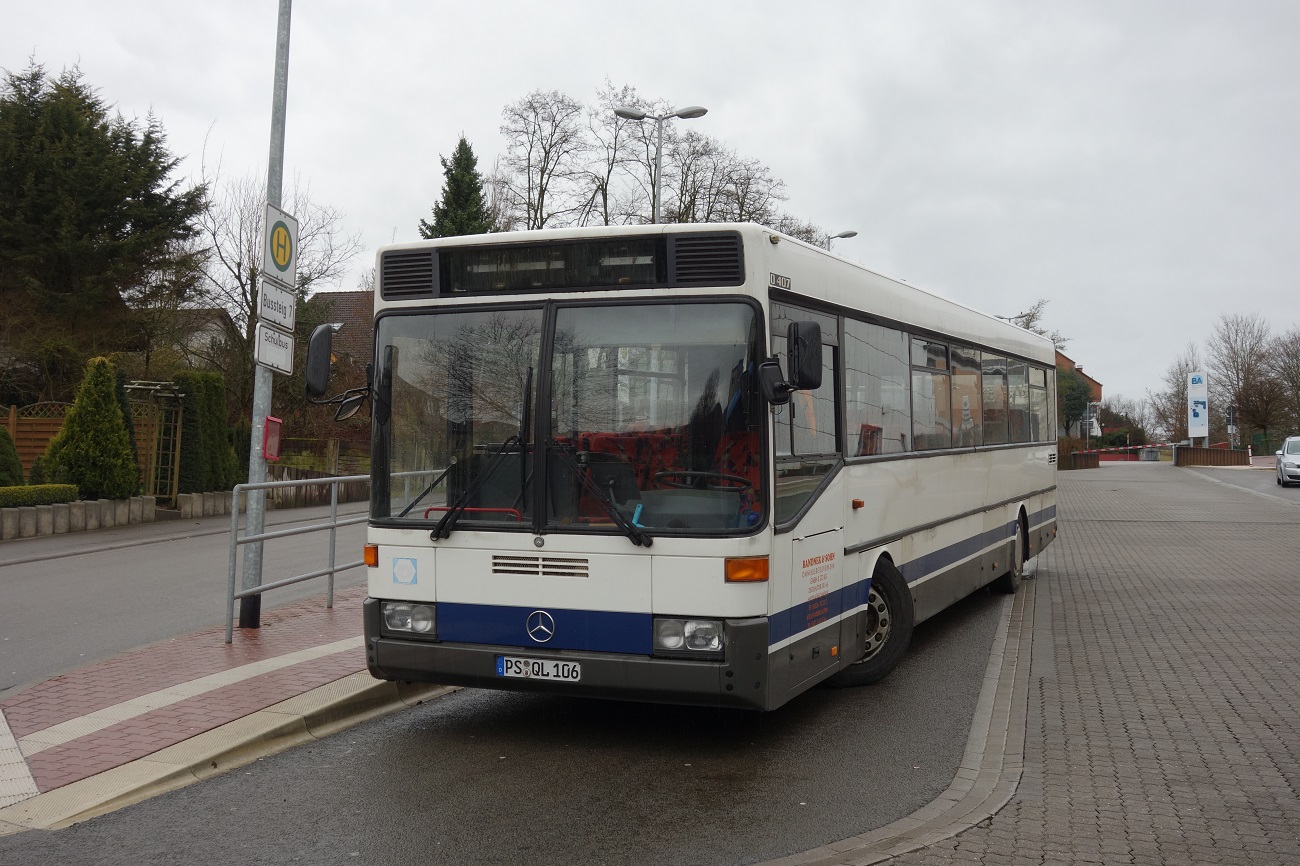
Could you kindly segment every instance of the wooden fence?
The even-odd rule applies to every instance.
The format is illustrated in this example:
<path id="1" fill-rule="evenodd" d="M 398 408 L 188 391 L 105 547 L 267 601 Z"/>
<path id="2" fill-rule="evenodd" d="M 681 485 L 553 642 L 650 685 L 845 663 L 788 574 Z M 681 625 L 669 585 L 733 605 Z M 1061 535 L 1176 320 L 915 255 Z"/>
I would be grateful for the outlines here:
<path id="1" fill-rule="evenodd" d="M 22 407 L 10 406 L 7 414 L 6 427 L 15 444 L 25 477 L 30 475 L 32 465 L 36 459 L 43 456 L 49 444 L 62 427 L 67 412 L 73 404 L 56 402 L 43 402 Z M 155 444 L 155 428 L 158 422 L 156 413 L 149 404 L 131 401 L 132 420 L 137 451 L 143 472 Z M 158 491 L 150 490 L 146 485 L 146 492 L 157 495 Z"/>
<path id="2" fill-rule="evenodd" d="M 1219 448 L 1209 448 L 1186 446 L 1177 446 L 1174 450 L 1174 466 L 1250 466 L 1249 452 L 1245 450 L 1231 450 Z"/>

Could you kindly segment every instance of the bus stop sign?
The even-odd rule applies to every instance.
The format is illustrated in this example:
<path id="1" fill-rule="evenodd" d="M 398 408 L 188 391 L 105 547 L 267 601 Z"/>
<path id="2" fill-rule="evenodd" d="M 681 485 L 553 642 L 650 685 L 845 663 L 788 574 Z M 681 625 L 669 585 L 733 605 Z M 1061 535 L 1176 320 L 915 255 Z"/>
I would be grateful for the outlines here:
<path id="1" fill-rule="evenodd" d="M 273 280 L 291 291 L 295 287 L 298 245 L 298 223 L 296 219 L 268 202 L 266 206 L 263 256 L 261 274 L 263 278 Z"/>

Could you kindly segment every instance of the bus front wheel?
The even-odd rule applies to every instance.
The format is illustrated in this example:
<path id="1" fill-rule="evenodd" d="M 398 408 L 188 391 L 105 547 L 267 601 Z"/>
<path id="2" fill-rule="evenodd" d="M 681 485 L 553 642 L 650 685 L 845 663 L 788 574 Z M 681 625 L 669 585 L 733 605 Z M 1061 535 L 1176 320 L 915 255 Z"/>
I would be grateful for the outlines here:
<path id="1" fill-rule="evenodd" d="M 881 559 L 876 565 L 869 592 L 868 606 L 865 612 L 865 627 L 866 635 L 862 656 L 831 677 L 827 682 L 834 687 L 852 687 L 872 684 L 884 678 L 899 664 L 906 652 L 912 635 L 914 622 L 914 608 L 910 591 L 898 570 L 889 560 Z"/>

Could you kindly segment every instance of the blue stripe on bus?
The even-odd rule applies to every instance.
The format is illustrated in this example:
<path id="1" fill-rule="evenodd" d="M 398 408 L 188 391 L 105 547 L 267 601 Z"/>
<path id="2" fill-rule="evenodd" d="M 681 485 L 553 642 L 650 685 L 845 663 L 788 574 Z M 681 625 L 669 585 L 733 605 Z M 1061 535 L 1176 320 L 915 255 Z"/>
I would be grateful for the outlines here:
<path id="1" fill-rule="evenodd" d="M 439 602 L 437 606 L 437 628 L 439 640 L 448 642 L 481 643 L 539 649 L 556 649 L 650 655 L 653 615 L 646 613 L 636 613 L 530 607 L 519 607 Z M 546 642 L 535 641 L 528 634 L 529 615 L 542 609 L 554 619 L 554 635 Z"/>
<path id="2" fill-rule="evenodd" d="M 967 558 L 992 545 L 1004 542 L 1014 537 L 1016 521 L 1013 520 L 1001 527 L 978 534 L 905 563 L 900 567 L 900 571 L 906 582 L 911 584 L 933 573 Z"/>
<path id="3" fill-rule="evenodd" d="M 602 611 L 448 603 L 437 603 L 438 639 L 449 642 L 482 643 L 509 646 L 650 655 L 653 614 Z M 775 644 L 828 622 L 867 604 L 871 582 L 869 576 L 814 600 L 779 611 L 769 616 L 769 645 Z M 1014 538 L 1015 520 L 1002 527 L 970 537 L 901 565 L 900 572 L 909 584 L 972 556 L 985 548 Z M 543 644 L 532 640 L 526 631 L 529 614 L 543 609 L 555 619 L 555 635 Z M 1055 519 L 1057 506 L 1051 505 L 1034 514 L 1029 520 L 1032 528 Z"/>
<path id="4" fill-rule="evenodd" d="M 968 558 L 989 547 L 1012 539 L 1015 534 L 1016 520 L 1011 520 L 1004 526 L 978 534 L 903 564 L 899 569 L 905 581 L 910 584 Z M 778 643 L 794 635 L 820 625 L 823 618 L 812 615 L 809 604 L 802 604 L 779 612 L 770 617 L 769 646 Z M 835 616 L 844 611 L 851 611 L 866 604 L 869 596 L 870 581 L 869 577 L 850 584 L 830 595 L 829 607 Z M 1057 508 L 1053 505 L 1034 514 L 1030 520 L 1031 527 L 1054 519 Z"/>

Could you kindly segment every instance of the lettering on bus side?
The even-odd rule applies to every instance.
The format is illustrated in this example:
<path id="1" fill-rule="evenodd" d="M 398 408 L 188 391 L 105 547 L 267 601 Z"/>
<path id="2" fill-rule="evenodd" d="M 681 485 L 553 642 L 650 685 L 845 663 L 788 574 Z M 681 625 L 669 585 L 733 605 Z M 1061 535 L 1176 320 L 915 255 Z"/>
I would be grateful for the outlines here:
<path id="1" fill-rule="evenodd" d="M 805 627 L 813 627 L 826 621 L 830 615 L 829 593 L 831 586 L 831 574 L 835 570 L 837 557 L 836 552 L 828 552 L 803 559 L 801 566 L 801 577 L 806 590 Z"/>
<path id="2" fill-rule="evenodd" d="M 792 281 L 790 277 L 770 272 L 769 287 L 774 288 L 788 290 L 792 290 Z"/>

